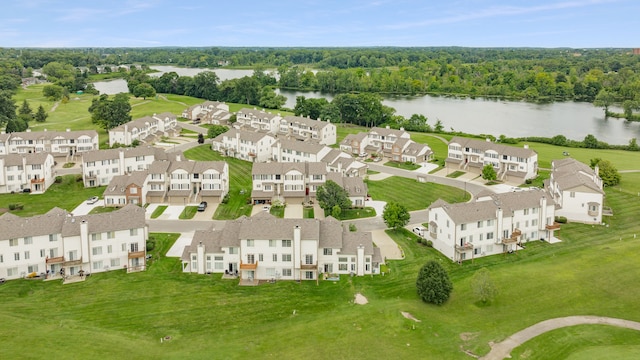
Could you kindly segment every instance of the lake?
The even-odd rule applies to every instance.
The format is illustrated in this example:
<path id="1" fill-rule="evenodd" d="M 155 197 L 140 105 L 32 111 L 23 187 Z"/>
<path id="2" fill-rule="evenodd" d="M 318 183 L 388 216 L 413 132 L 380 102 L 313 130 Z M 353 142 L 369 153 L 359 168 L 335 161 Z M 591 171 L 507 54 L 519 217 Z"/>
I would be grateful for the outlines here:
<path id="1" fill-rule="evenodd" d="M 446 130 L 453 130 L 477 134 L 505 135 L 509 137 L 538 136 L 550 137 L 561 134 L 572 140 L 582 140 L 587 134 L 592 134 L 599 140 L 614 144 L 627 144 L 632 137 L 640 138 L 640 123 L 611 118 L 605 119 L 603 110 L 588 103 L 572 102 L 558 102 L 541 104 L 518 101 L 511 101 L 477 98 L 475 99 L 425 95 L 427 96 L 390 96 L 384 97 L 383 103 L 396 109 L 396 114 L 408 117 L 415 113 L 426 115 L 429 124 L 434 125 L 437 120 L 441 120 Z M 118 79 L 93 83 L 100 93 L 112 94 L 128 91 L 125 80 Z M 291 108 L 295 106 L 296 97 L 301 95 L 311 98 L 326 97 L 330 102 L 334 96 L 317 92 L 303 92 L 277 89 L 276 92 L 288 98 L 285 107 Z M 163 66 L 150 66 L 157 71 L 150 76 L 160 76 L 166 72 L 174 71 L 181 76 L 193 76 L 202 71 L 211 71 L 211 69 L 201 69 Z M 216 74 L 222 80 L 251 76 L 254 70 L 240 69 L 215 69 Z"/>

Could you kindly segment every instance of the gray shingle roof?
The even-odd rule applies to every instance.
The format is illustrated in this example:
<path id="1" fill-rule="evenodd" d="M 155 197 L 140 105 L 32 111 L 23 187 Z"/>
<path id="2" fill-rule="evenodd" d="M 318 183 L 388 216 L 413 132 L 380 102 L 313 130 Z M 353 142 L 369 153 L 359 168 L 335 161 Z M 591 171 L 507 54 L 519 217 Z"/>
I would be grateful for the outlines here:
<path id="1" fill-rule="evenodd" d="M 303 117 L 295 116 L 286 116 L 285 115 L 284 120 L 290 124 L 293 123 L 298 123 L 303 124 L 310 127 L 310 128 L 321 129 L 329 125 L 330 123 L 331 122 L 316 120 L 312 119 Z"/>
<path id="2" fill-rule="evenodd" d="M 455 143 L 460 144 L 462 148 L 468 147 L 473 148 L 479 149 L 483 151 L 491 150 L 495 151 L 500 155 L 506 155 L 519 157 L 528 158 L 536 154 L 536 152 L 532 149 L 509 146 L 501 144 L 492 143 L 492 142 L 475 139 L 458 137 L 455 137 L 450 140 L 449 144 Z"/>
<path id="3" fill-rule="evenodd" d="M 593 180 L 596 176 L 595 171 L 585 164 L 571 158 L 566 158 L 564 159 L 551 161 L 553 170 L 552 175 L 553 180 L 561 191 L 565 191 L 580 186 L 585 186 L 594 191 L 603 194 L 604 192 L 597 183 Z"/>

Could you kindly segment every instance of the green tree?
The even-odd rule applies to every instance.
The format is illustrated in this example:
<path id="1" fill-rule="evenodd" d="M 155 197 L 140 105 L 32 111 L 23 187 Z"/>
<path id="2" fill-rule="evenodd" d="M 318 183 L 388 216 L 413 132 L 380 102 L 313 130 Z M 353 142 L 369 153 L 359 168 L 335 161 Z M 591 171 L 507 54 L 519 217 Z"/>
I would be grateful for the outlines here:
<path id="1" fill-rule="evenodd" d="M 63 87 L 58 85 L 53 84 L 51 85 L 45 85 L 43 88 L 43 96 L 55 101 L 62 99 L 65 94 L 66 93 L 64 88 Z"/>
<path id="2" fill-rule="evenodd" d="M 16 107 L 14 102 L 11 96 L 11 93 L 7 91 L 0 91 L 0 126 L 6 125 L 9 121 L 17 119 L 16 111 Z"/>
<path id="3" fill-rule="evenodd" d="M 119 93 L 111 100 L 105 95 L 100 96 L 100 98 L 96 99 L 94 98 L 91 105 L 88 110 L 92 115 L 92 121 L 106 130 L 111 129 L 127 122 L 131 121 L 131 106 L 129 102 L 129 95 L 125 93 Z"/>
<path id="4" fill-rule="evenodd" d="M 340 205 L 335 205 L 331 210 L 331 214 L 334 218 L 339 219 L 342 213 L 342 209 L 341 209 Z"/>
<path id="5" fill-rule="evenodd" d="M 584 138 L 583 143 L 586 148 L 592 148 L 594 149 L 599 147 L 599 144 L 597 139 L 594 135 L 590 134 L 589 134 Z"/>
<path id="6" fill-rule="evenodd" d="M 26 131 L 27 127 L 28 129 L 28 124 L 20 118 L 19 118 L 8 120 L 5 131 L 8 133 L 17 132 L 21 132 Z"/>
<path id="7" fill-rule="evenodd" d="M 453 289 L 453 285 L 446 271 L 440 263 L 434 260 L 430 260 L 420 269 L 416 283 L 417 290 L 418 294 L 424 302 L 440 305 L 447 301 Z"/>
<path id="8" fill-rule="evenodd" d="M 258 104 L 262 107 L 270 109 L 278 109 L 286 103 L 286 97 L 282 95 L 277 95 L 272 87 L 268 86 L 264 86 L 261 92 L 261 96 Z"/>
<path id="9" fill-rule="evenodd" d="M 156 91 L 153 87 L 153 86 L 147 83 L 142 83 L 137 85 L 134 89 L 133 94 L 136 97 L 141 97 L 144 99 L 148 98 L 147 97 L 151 98 L 155 96 L 156 95 Z"/>
<path id="10" fill-rule="evenodd" d="M 594 103 L 593 101 L 594 106 L 602 107 L 603 108 L 605 113 L 605 117 L 608 117 L 610 115 L 609 108 L 615 101 L 615 97 L 613 93 L 610 92 L 606 89 L 602 89 L 598 94 L 594 100 Z"/>
<path id="11" fill-rule="evenodd" d="M 482 172 L 482 178 L 488 181 L 492 181 L 497 179 L 497 175 L 493 165 L 489 164 L 488 164 L 483 167 Z"/>
<path id="12" fill-rule="evenodd" d="M 480 302 L 485 303 L 492 301 L 497 294 L 497 289 L 494 283 L 491 278 L 489 270 L 484 267 L 475 272 L 471 280 L 471 284 L 472 290 L 475 296 Z"/>
<path id="13" fill-rule="evenodd" d="M 45 122 L 48 116 L 49 116 L 47 112 L 45 110 L 42 105 L 40 105 L 35 115 L 35 120 L 38 122 Z"/>
<path id="14" fill-rule="evenodd" d="M 224 133 L 230 129 L 226 126 L 220 125 L 211 125 L 208 130 L 207 134 L 208 138 L 214 138 L 223 133 Z"/>
<path id="15" fill-rule="evenodd" d="M 633 111 L 638 107 L 638 103 L 636 101 L 630 100 L 625 100 L 622 105 L 623 105 L 623 111 L 625 119 L 629 120 L 629 121 L 633 120 Z"/>
<path id="16" fill-rule="evenodd" d="M 598 174 L 602 180 L 605 186 L 614 186 L 620 184 L 621 177 L 617 169 L 609 160 L 605 160 L 597 158 L 589 160 L 592 168 L 598 167 Z"/>
<path id="17" fill-rule="evenodd" d="M 319 187 L 316 192 L 316 198 L 321 208 L 328 212 L 333 210 L 334 206 L 339 206 L 341 210 L 351 207 L 351 202 L 345 189 L 333 181 L 329 180 L 324 183 L 326 184 Z"/>
<path id="18" fill-rule="evenodd" d="M 394 202 L 389 202 L 384 207 L 382 215 L 385 223 L 388 227 L 396 230 L 401 228 L 407 224 L 410 219 L 410 215 L 406 207 L 400 203 Z"/>
<path id="19" fill-rule="evenodd" d="M 441 120 L 438 119 L 434 127 L 434 131 L 437 133 L 439 133 L 443 132 L 444 126 Z"/>
<path id="20" fill-rule="evenodd" d="M 203 144 L 205 140 L 204 137 L 205 136 L 201 133 L 199 133 L 198 136 L 197 140 L 198 144 Z"/>

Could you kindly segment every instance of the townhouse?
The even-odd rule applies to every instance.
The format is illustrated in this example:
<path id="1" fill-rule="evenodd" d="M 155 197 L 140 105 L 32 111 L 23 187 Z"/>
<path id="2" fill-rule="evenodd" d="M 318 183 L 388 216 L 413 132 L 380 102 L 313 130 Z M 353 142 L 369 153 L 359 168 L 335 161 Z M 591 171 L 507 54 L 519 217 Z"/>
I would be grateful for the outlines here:
<path id="1" fill-rule="evenodd" d="M 308 117 L 307 118 L 296 116 L 285 116 L 280 122 L 278 129 L 278 134 L 293 138 L 297 140 L 311 140 L 324 145 L 332 145 L 336 143 L 336 126 L 329 121 L 314 120 Z"/>
<path id="2" fill-rule="evenodd" d="M 448 154 L 445 160 L 445 166 L 449 169 L 466 171 L 472 173 L 481 174 L 482 170 L 485 165 L 492 165 L 497 174 L 497 179 L 501 181 L 508 181 L 521 183 L 527 179 L 531 179 L 537 177 L 538 163 L 538 157 L 537 153 L 526 145 L 522 148 L 493 143 L 488 139 L 485 141 L 459 137 L 453 137 L 448 144 Z"/>
<path id="3" fill-rule="evenodd" d="M 152 116 L 146 116 L 126 123 L 109 130 L 109 146 L 112 147 L 117 144 L 127 146 L 129 146 L 136 141 L 147 143 L 152 142 L 162 136 L 173 136 L 179 133 L 181 129 L 178 124 L 176 115 L 168 112 L 160 113 Z"/>
<path id="4" fill-rule="evenodd" d="M 318 162 L 307 162 L 303 163 L 254 163 L 252 170 L 253 187 L 251 195 L 253 204 L 278 202 L 285 203 L 307 203 L 315 199 L 317 189 L 329 179 L 334 181 L 347 190 L 354 206 L 363 206 L 367 191 L 363 180 L 359 177 L 346 177 L 337 172 L 328 172 L 326 163 Z"/>
<path id="5" fill-rule="evenodd" d="M 280 121 L 282 118 L 280 114 L 273 114 L 263 110 L 244 108 L 237 112 L 236 117 L 236 122 L 234 123 L 234 127 L 254 131 L 258 131 L 275 135 L 279 130 Z"/>
<path id="6" fill-rule="evenodd" d="M 113 177 L 106 188 L 103 194 L 105 207 L 122 207 L 128 204 L 139 205 L 143 205 L 146 203 L 148 187 L 148 171 L 135 171 L 128 175 L 118 175 Z"/>
<path id="7" fill-rule="evenodd" d="M 327 170 L 330 172 L 336 172 L 348 177 L 362 177 L 366 176 L 368 166 L 364 163 L 357 160 L 343 152 L 336 149 L 330 149 L 327 153 L 321 160 L 323 162 L 327 165 Z"/>
<path id="8" fill-rule="evenodd" d="M 75 216 L 59 208 L 54 208 L 45 214 L 31 217 L 21 217 L 6 213 L 0 217 L 0 278 L 15 279 L 35 274 L 44 274 L 49 278 L 101 272 L 113 270 L 124 269 L 128 272 L 145 270 L 146 244 L 148 237 L 148 230 L 145 220 L 145 209 L 139 206 L 129 205 L 115 212 L 80 216 Z"/>
<path id="9" fill-rule="evenodd" d="M 167 154 L 161 149 L 148 146 L 140 146 L 133 148 L 119 148 L 90 151 L 82 154 L 82 174 L 84 186 L 89 187 L 104 186 L 108 184 L 114 176 L 129 174 L 134 171 L 140 171 L 148 169 L 151 164 L 156 160 L 160 160 L 167 159 Z"/>
<path id="10" fill-rule="evenodd" d="M 256 285 L 261 281 L 290 280 L 318 280 L 320 274 L 352 274 L 358 276 L 379 273 L 379 265 L 382 261 L 379 248 L 373 246 L 371 232 L 351 232 L 332 216 L 322 220 L 314 219 L 279 219 L 264 211 L 251 217 L 242 217 L 236 220 L 227 222 L 222 230 L 199 230 L 195 232 L 192 243 L 184 249 L 182 257 L 183 272 L 203 274 L 208 273 L 222 273 L 228 276 L 240 276 L 239 285 Z"/>
<path id="11" fill-rule="evenodd" d="M 0 134 L 0 155 L 15 154 L 38 153 L 49 153 L 54 156 L 73 156 L 79 153 L 99 149 L 98 134 L 95 130 L 88 130 L 72 131 L 68 129 L 65 131 L 40 131 L 34 132 L 29 129 L 23 132 L 4 133 Z"/>
<path id="12" fill-rule="evenodd" d="M 214 101 L 206 101 L 201 104 L 194 105 L 184 110 L 181 117 L 191 120 L 195 123 L 201 123 L 221 125 L 227 125 L 231 115 L 228 104 Z"/>
<path id="13" fill-rule="evenodd" d="M 539 240 L 554 241 L 554 231 L 561 227 L 555 221 L 555 204 L 548 191 L 534 188 L 530 190 L 500 194 L 484 193 L 478 194 L 476 200 L 466 203 L 450 204 L 440 199 L 430 205 L 428 209 L 428 230 L 424 237 L 433 242 L 433 247 L 452 260 L 458 262 L 479 257 L 515 251 L 529 241 Z"/>
<path id="14" fill-rule="evenodd" d="M 25 153 L 23 154 L 16 154 L 0 155 L 0 193 L 29 192 L 35 194 L 44 193 L 55 180 L 54 162 L 54 157 L 48 153 Z"/>
<path id="15" fill-rule="evenodd" d="M 348 134 L 343 140 L 340 145 L 340 149 L 345 152 L 354 155 L 375 154 L 387 158 L 392 161 L 401 162 L 411 162 L 416 163 L 427 162 L 431 160 L 433 153 L 428 145 L 424 144 L 420 144 L 410 139 L 410 134 L 402 128 L 398 130 L 386 126 L 386 128 L 374 127 L 367 133 Z"/>
<path id="16" fill-rule="evenodd" d="M 318 162 L 326 156 L 331 149 L 329 147 L 316 142 L 306 141 L 300 141 L 293 139 L 279 138 L 272 144 L 272 160 L 276 162 Z"/>
<path id="17" fill-rule="evenodd" d="M 219 135 L 212 140 L 212 150 L 217 151 L 224 155 L 252 162 L 265 162 L 272 158 L 272 146 L 276 141 L 275 137 L 265 133 L 232 128 L 226 132 Z"/>
<path id="18" fill-rule="evenodd" d="M 600 224 L 602 219 L 604 200 L 603 182 L 599 176 L 598 167 L 592 169 L 585 164 L 571 158 L 552 161 L 552 171 L 549 179 L 545 182 L 545 186 L 559 207 L 556 211 L 556 216 L 564 216 L 570 221 L 595 224 Z"/>

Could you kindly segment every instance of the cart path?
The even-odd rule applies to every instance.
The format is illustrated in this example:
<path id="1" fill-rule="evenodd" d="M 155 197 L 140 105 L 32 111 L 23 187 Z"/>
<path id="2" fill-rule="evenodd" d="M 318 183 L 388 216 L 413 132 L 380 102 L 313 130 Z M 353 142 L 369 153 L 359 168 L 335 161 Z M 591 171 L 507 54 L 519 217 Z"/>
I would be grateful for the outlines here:
<path id="1" fill-rule="evenodd" d="M 524 329 L 512 335 L 503 341 L 498 343 L 490 343 L 491 351 L 486 355 L 480 358 L 482 360 L 500 360 L 511 357 L 510 354 L 513 349 L 533 338 L 546 332 L 560 328 L 571 326 L 588 324 L 609 325 L 632 329 L 640 331 L 640 322 L 631 321 L 622 319 L 596 316 L 571 316 L 546 320 Z"/>

